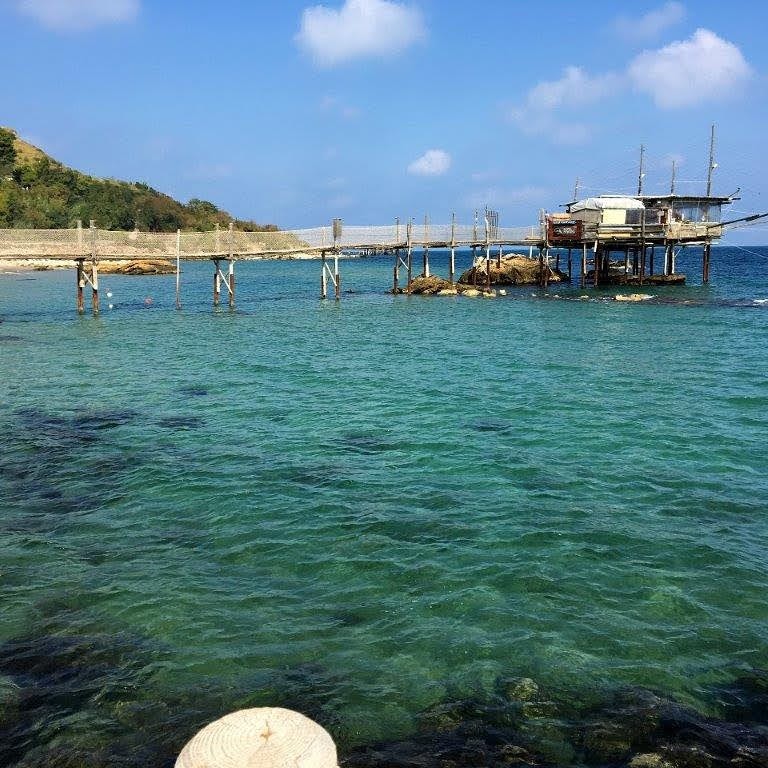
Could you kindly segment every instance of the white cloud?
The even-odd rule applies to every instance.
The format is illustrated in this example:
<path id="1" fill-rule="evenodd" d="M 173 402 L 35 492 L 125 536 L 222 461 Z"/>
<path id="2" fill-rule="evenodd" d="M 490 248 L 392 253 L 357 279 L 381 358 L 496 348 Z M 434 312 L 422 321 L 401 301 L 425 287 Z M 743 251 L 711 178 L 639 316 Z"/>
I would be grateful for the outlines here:
<path id="1" fill-rule="evenodd" d="M 608 73 L 591 77 L 582 68 L 574 66 L 567 66 L 560 80 L 550 81 L 543 81 L 532 88 L 527 95 L 526 106 L 530 111 L 540 111 L 556 109 L 562 107 L 577 107 L 591 104 L 600 100 L 607 95 L 616 90 L 620 83 L 620 78 L 614 73 Z"/>
<path id="2" fill-rule="evenodd" d="M 59 30 L 82 30 L 106 24 L 129 22 L 136 18 L 140 9 L 140 0 L 15 0 L 18 11 L 34 18 L 45 26 Z"/>
<path id="3" fill-rule="evenodd" d="M 430 176 L 437 176 L 445 174 L 449 170 L 451 163 L 451 158 L 449 154 L 443 150 L 439 149 L 429 149 L 421 156 L 408 165 L 408 173 L 413 175 Z"/>
<path id="4" fill-rule="evenodd" d="M 426 32 L 421 14 L 417 9 L 392 0 L 346 0 L 339 10 L 320 5 L 307 8 L 302 13 L 300 30 L 296 37 L 297 42 L 322 66 L 332 66 L 358 58 L 385 56 L 398 53 L 425 37 Z"/>
<path id="5" fill-rule="evenodd" d="M 579 120 L 561 118 L 555 114 L 561 110 L 574 110 L 597 102 L 621 89 L 623 81 L 622 76 L 612 72 L 591 76 L 580 67 L 568 66 L 558 80 L 540 82 L 529 90 L 522 105 L 511 108 L 508 112 L 508 118 L 528 135 L 544 135 L 557 144 L 584 144 L 591 136 L 591 128 Z"/>
<path id="6" fill-rule="evenodd" d="M 628 68 L 629 77 L 637 90 L 648 93 L 659 107 L 667 109 L 693 106 L 704 102 L 722 100 L 731 96 L 748 80 L 752 72 L 738 47 L 706 29 L 698 29 L 690 39 L 674 42 L 658 50 L 644 51 L 631 61 Z"/>
<path id="7" fill-rule="evenodd" d="M 683 3 L 672 1 L 642 16 L 637 17 L 623 16 L 617 19 L 614 24 L 615 31 L 627 40 L 636 41 L 654 40 L 665 30 L 679 23 L 684 19 L 686 12 Z"/>
<path id="8" fill-rule="evenodd" d="M 698 29 L 688 40 L 674 42 L 659 49 L 643 51 L 628 63 L 624 70 L 593 75 L 576 66 L 568 66 L 559 79 L 541 82 L 531 88 L 522 103 L 508 109 L 507 118 L 528 135 L 541 135 L 558 144 L 583 144 L 591 138 L 593 130 L 591 125 L 579 117 L 579 110 L 631 89 L 649 94 L 657 106 L 666 109 L 693 106 L 710 101 L 722 100 L 737 94 L 753 73 L 737 46 L 706 29 Z"/>

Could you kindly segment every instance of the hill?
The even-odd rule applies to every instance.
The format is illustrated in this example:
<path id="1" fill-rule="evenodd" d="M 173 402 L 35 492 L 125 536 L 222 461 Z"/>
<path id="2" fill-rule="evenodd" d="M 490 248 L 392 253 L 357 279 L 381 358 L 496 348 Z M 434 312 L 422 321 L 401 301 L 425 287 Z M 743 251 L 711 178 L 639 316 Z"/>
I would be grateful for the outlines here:
<path id="1" fill-rule="evenodd" d="M 55 160 L 38 148 L 24 141 L 12 129 L 0 128 L 0 228 L 37 228 L 52 229 L 72 227 L 79 218 L 85 223 L 92 219 L 103 229 L 171 232 L 177 229 L 202 231 L 214 229 L 216 224 L 227 226 L 234 218 L 208 201 L 193 199 L 184 204 L 142 183 L 100 179 L 76 171 Z M 275 231 L 276 226 L 234 219 L 236 228 L 245 231 Z"/>

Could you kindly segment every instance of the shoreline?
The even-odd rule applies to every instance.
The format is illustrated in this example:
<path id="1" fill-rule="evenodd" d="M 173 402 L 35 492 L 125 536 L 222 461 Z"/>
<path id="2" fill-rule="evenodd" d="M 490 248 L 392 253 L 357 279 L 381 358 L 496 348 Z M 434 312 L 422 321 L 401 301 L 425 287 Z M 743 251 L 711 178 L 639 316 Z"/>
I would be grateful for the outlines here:
<path id="1" fill-rule="evenodd" d="M 76 258 L 34 256 L 22 257 L 4 257 L 0 254 L 0 275 L 7 274 L 17 274 L 25 272 L 74 269 L 76 265 Z M 112 257 L 98 260 L 101 274 L 109 274 L 120 273 L 120 268 L 139 263 L 163 264 L 168 266 L 167 274 L 175 273 L 175 257 L 161 257 L 141 256 L 118 258 Z M 321 260 L 321 255 L 303 252 L 288 255 L 268 256 L 253 255 L 245 257 L 241 256 L 232 260 L 236 262 L 257 261 L 308 261 Z M 339 258 L 344 260 L 367 258 L 357 254 L 339 254 Z M 182 259 L 181 262 L 206 261 L 209 259 Z M 159 274 L 155 271 L 150 271 L 146 274 Z M 85 256 L 86 260 L 90 260 L 90 256 Z"/>

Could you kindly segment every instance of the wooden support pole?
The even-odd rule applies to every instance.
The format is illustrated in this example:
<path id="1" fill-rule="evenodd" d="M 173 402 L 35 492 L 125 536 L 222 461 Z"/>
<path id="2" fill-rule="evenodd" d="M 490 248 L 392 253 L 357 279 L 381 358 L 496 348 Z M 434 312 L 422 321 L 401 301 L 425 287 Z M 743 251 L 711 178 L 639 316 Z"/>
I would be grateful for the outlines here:
<path id="1" fill-rule="evenodd" d="M 218 258 L 213 258 L 214 267 L 213 288 L 213 303 L 214 307 L 219 306 L 220 300 L 220 271 L 219 266 L 220 262 Z"/>
<path id="2" fill-rule="evenodd" d="M 709 280 L 710 265 L 711 251 L 711 245 L 712 244 L 708 243 L 704 245 L 703 255 L 702 274 L 702 280 L 703 284 L 708 284 Z"/>
<path id="3" fill-rule="evenodd" d="M 449 279 L 452 285 L 455 283 L 455 238 L 456 216 L 455 212 L 452 213 L 451 236 L 451 244 L 449 270 Z"/>
<path id="4" fill-rule="evenodd" d="M 539 258 L 539 286 L 542 287 L 544 286 L 544 257 L 543 253 L 544 249 L 540 247 L 538 250 Z"/>
<path id="5" fill-rule="evenodd" d="M 340 282 L 339 261 L 339 256 L 337 251 L 334 255 L 334 276 L 335 294 L 335 298 L 337 301 L 340 300 L 341 290 Z"/>
<path id="6" fill-rule="evenodd" d="M 486 208 L 485 219 L 485 254 L 486 284 L 486 288 L 489 292 L 491 289 L 491 277 L 490 254 L 490 223 L 487 209 Z"/>
<path id="7" fill-rule="evenodd" d="M 593 259 L 594 263 L 593 278 L 593 285 L 596 289 L 599 285 L 600 279 L 600 249 L 598 241 L 596 239 L 594 247 L 594 255 Z"/>
<path id="8" fill-rule="evenodd" d="M 181 230 L 177 228 L 176 247 L 176 289 L 175 302 L 177 311 L 181 309 L 180 288 L 180 262 L 181 240 Z"/>
<path id="9" fill-rule="evenodd" d="M 413 264 L 412 249 L 412 237 L 413 219 L 411 218 L 407 225 L 407 292 L 410 293 L 412 281 Z"/>
<path id="10" fill-rule="evenodd" d="M 229 308 L 232 309 L 234 308 L 235 296 L 235 282 L 234 265 L 234 261 L 232 258 L 229 262 L 228 282 L 229 292 Z"/>
<path id="11" fill-rule="evenodd" d="M 91 279 L 92 291 L 92 310 L 94 315 L 98 315 L 100 311 L 99 286 L 97 262 L 94 261 L 92 265 L 92 275 Z"/>
<path id="12" fill-rule="evenodd" d="M 474 214 L 472 249 L 472 265 L 473 285 L 477 287 L 477 278 L 476 255 L 476 246 L 478 238 L 478 234 L 477 230 L 478 226 L 478 213 L 475 209 Z"/>
<path id="13" fill-rule="evenodd" d="M 393 270 L 393 282 L 392 293 L 397 295 L 399 288 L 399 273 L 400 263 L 401 259 L 399 249 L 396 247 L 394 251 L 395 255 L 395 260 Z"/>
<path id="14" fill-rule="evenodd" d="M 501 266 L 503 254 L 503 247 L 500 243 L 498 247 L 497 262 L 497 267 L 499 271 L 501 270 Z"/>
<path id="15" fill-rule="evenodd" d="M 624 249 L 624 274 L 625 279 L 629 270 L 629 248 L 627 245 Z"/>
<path id="16" fill-rule="evenodd" d="M 586 244 L 583 244 L 582 247 L 581 266 L 580 275 L 580 286 L 583 290 L 586 286 L 587 260 L 586 254 L 587 248 Z"/>
<path id="17" fill-rule="evenodd" d="M 322 300 L 327 298 L 327 289 L 326 266 L 326 253 L 324 249 L 321 253 L 321 292 L 320 296 Z"/>
<path id="18" fill-rule="evenodd" d="M 76 302 L 77 312 L 84 315 L 85 309 L 83 288 L 85 284 L 84 275 L 84 259 L 79 257 L 76 261 Z"/>
<path id="19" fill-rule="evenodd" d="M 646 255 L 646 212 L 644 208 L 641 212 L 641 241 L 640 245 L 641 251 L 641 262 L 639 266 L 639 281 L 641 285 L 643 284 L 645 275 Z M 636 275 L 638 270 L 636 265 Z"/>
<path id="20" fill-rule="evenodd" d="M 655 247 L 652 243 L 650 250 L 649 269 L 649 276 L 653 276 L 654 274 Z"/>
<path id="21" fill-rule="evenodd" d="M 542 275 L 543 281 L 543 286 L 545 289 L 548 288 L 549 278 L 549 248 L 545 245 L 544 252 L 544 267 Z"/>
<path id="22" fill-rule="evenodd" d="M 559 273 L 560 269 L 560 253 L 559 248 L 556 253 L 556 259 L 555 268 Z"/>
<path id="23" fill-rule="evenodd" d="M 98 234 L 95 221 L 91 219 L 90 224 L 91 250 L 91 273 L 92 301 L 92 310 L 94 315 L 98 315 L 100 310 L 97 260 L 98 256 L 98 252 L 97 244 Z"/>

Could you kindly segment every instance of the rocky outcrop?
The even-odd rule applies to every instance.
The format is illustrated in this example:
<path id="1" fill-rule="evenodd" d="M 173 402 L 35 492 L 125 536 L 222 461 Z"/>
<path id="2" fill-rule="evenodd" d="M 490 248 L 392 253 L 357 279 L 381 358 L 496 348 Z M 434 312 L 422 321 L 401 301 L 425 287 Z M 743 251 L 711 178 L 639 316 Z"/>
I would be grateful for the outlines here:
<path id="1" fill-rule="evenodd" d="M 454 284 L 443 278 L 433 275 L 428 277 L 422 276 L 416 277 L 412 281 L 409 289 L 399 289 L 398 293 L 409 293 L 413 295 L 425 295 L 448 296 L 464 295 L 469 297 L 482 295 L 495 296 L 495 291 L 490 292 L 479 290 L 470 285 Z"/>
<path id="2" fill-rule="evenodd" d="M 98 267 L 100 274 L 106 274 L 141 275 L 163 275 L 175 273 L 175 266 L 171 261 L 163 259 L 139 259 L 141 260 L 119 261 L 103 261 L 99 262 Z"/>
<path id="3" fill-rule="evenodd" d="M 542 268 L 537 258 L 532 258 L 519 254 L 510 254 L 501 258 L 500 265 L 497 258 L 490 258 L 490 279 L 491 285 L 524 285 L 537 284 L 541 283 Z M 475 265 L 461 275 L 458 282 L 464 284 L 482 286 L 487 284 L 486 263 L 484 259 L 477 259 Z M 548 282 L 559 282 L 567 278 L 565 274 L 551 268 L 544 266 L 548 273 Z"/>

